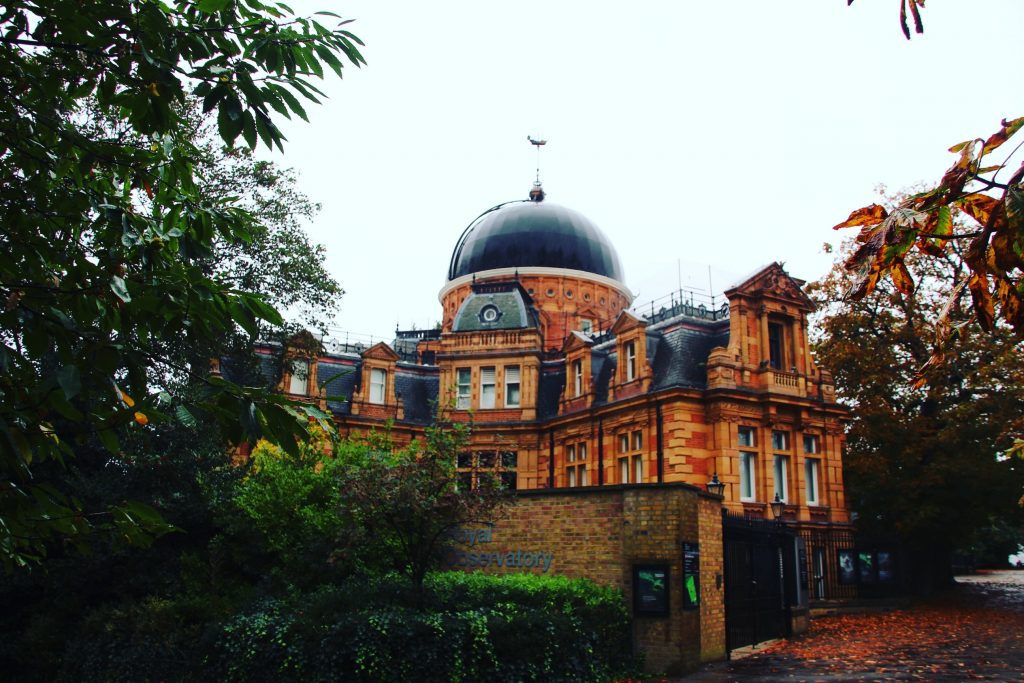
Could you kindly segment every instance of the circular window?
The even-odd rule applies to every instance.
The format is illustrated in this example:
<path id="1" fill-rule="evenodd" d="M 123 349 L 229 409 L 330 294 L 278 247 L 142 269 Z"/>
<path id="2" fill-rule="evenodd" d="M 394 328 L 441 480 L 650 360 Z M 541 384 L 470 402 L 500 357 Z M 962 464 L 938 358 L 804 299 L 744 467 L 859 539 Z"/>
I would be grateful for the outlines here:
<path id="1" fill-rule="evenodd" d="M 573 298 L 573 294 L 572 290 L 566 290 L 565 293 L 566 298 L 570 298 L 569 299 Z"/>
<path id="2" fill-rule="evenodd" d="M 547 289 L 546 294 L 548 297 L 554 297 L 556 291 L 552 288 L 548 288 L 550 289 Z"/>
<path id="3" fill-rule="evenodd" d="M 528 288 L 527 291 L 531 296 L 534 294 L 534 289 L 532 288 Z"/>
<path id="4" fill-rule="evenodd" d="M 584 293 L 583 295 L 583 299 L 588 302 L 591 300 L 591 295 L 588 293 Z"/>
<path id="5" fill-rule="evenodd" d="M 488 305 L 481 310 L 480 319 L 484 322 L 492 323 L 497 321 L 500 316 L 498 309 L 492 305 Z"/>
<path id="6" fill-rule="evenodd" d="M 600 300 L 600 304 L 603 305 L 607 302 L 606 301 L 604 297 L 601 297 Z"/>

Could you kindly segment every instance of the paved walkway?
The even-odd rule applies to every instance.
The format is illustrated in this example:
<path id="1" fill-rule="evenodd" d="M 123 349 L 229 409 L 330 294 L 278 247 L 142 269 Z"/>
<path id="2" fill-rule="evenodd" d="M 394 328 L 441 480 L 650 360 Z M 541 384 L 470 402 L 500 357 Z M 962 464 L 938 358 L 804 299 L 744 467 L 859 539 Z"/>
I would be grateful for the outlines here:
<path id="1" fill-rule="evenodd" d="M 810 632 L 789 641 L 779 641 L 744 659 L 708 665 L 700 672 L 679 681 L 731 682 L 766 681 L 794 682 L 837 681 L 964 681 L 979 680 L 1024 682 L 1024 571 L 995 571 L 959 578 L 957 588 L 932 599 L 916 602 L 906 609 L 887 612 L 821 617 L 813 620 Z"/>

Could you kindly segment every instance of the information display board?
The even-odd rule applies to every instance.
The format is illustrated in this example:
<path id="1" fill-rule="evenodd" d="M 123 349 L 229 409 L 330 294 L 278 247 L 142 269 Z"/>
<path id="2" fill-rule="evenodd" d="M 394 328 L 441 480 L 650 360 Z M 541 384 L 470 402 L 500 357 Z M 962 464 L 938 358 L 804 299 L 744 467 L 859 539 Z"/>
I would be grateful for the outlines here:
<path id="1" fill-rule="evenodd" d="M 669 612 L 670 596 L 669 565 L 633 565 L 633 580 L 634 614 L 641 616 L 667 616 Z"/>
<path id="2" fill-rule="evenodd" d="M 699 606 L 700 586 L 700 552 L 698 543 L 684 543 L 682 544 L 683 564 L 683 584 L 684 608 L 694 609 Z"/>

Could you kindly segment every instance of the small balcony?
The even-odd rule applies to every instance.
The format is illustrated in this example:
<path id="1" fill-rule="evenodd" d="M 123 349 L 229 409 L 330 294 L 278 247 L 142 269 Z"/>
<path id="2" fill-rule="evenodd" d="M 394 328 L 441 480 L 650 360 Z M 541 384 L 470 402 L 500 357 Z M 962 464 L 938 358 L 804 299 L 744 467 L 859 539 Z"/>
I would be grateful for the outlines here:
<path id="1" fill-rule="evenodd" d="M 793 372 L 786 372 L 772 368 L 768 368 L 762 376 L 765 380 L 765 388 L 770 391 L 778 393 L 796 396 L 804 396 L 806 389 L 806 381 L 803 375 Z"/>

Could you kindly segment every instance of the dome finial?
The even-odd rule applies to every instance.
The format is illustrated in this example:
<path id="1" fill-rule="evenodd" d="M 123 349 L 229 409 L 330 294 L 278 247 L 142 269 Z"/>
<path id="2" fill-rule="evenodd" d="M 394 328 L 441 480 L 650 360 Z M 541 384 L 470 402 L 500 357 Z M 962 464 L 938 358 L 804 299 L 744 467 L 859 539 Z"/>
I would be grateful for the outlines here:
<path id="1" fill-rule="evenodd" d="M 537 164 L 535 181 L 529 195 L 530 200 L 537 202 L 543 201 L 545 194 L 540 181 L 540 153 L 541 147 L 547 144 L 547 140 L 543 139 L 535 139 L 529 135 L 527 137 L 529 142 L 534 145 L 537 151 Z"/>
<path id="2" fill-rule="evenodd" d="M 545 197 L 545 193 L 539 181 L 535 181 L 530 191 L 529 195 L 529 199 L 535 202 L 539 202 L 543 201 Z"/>

